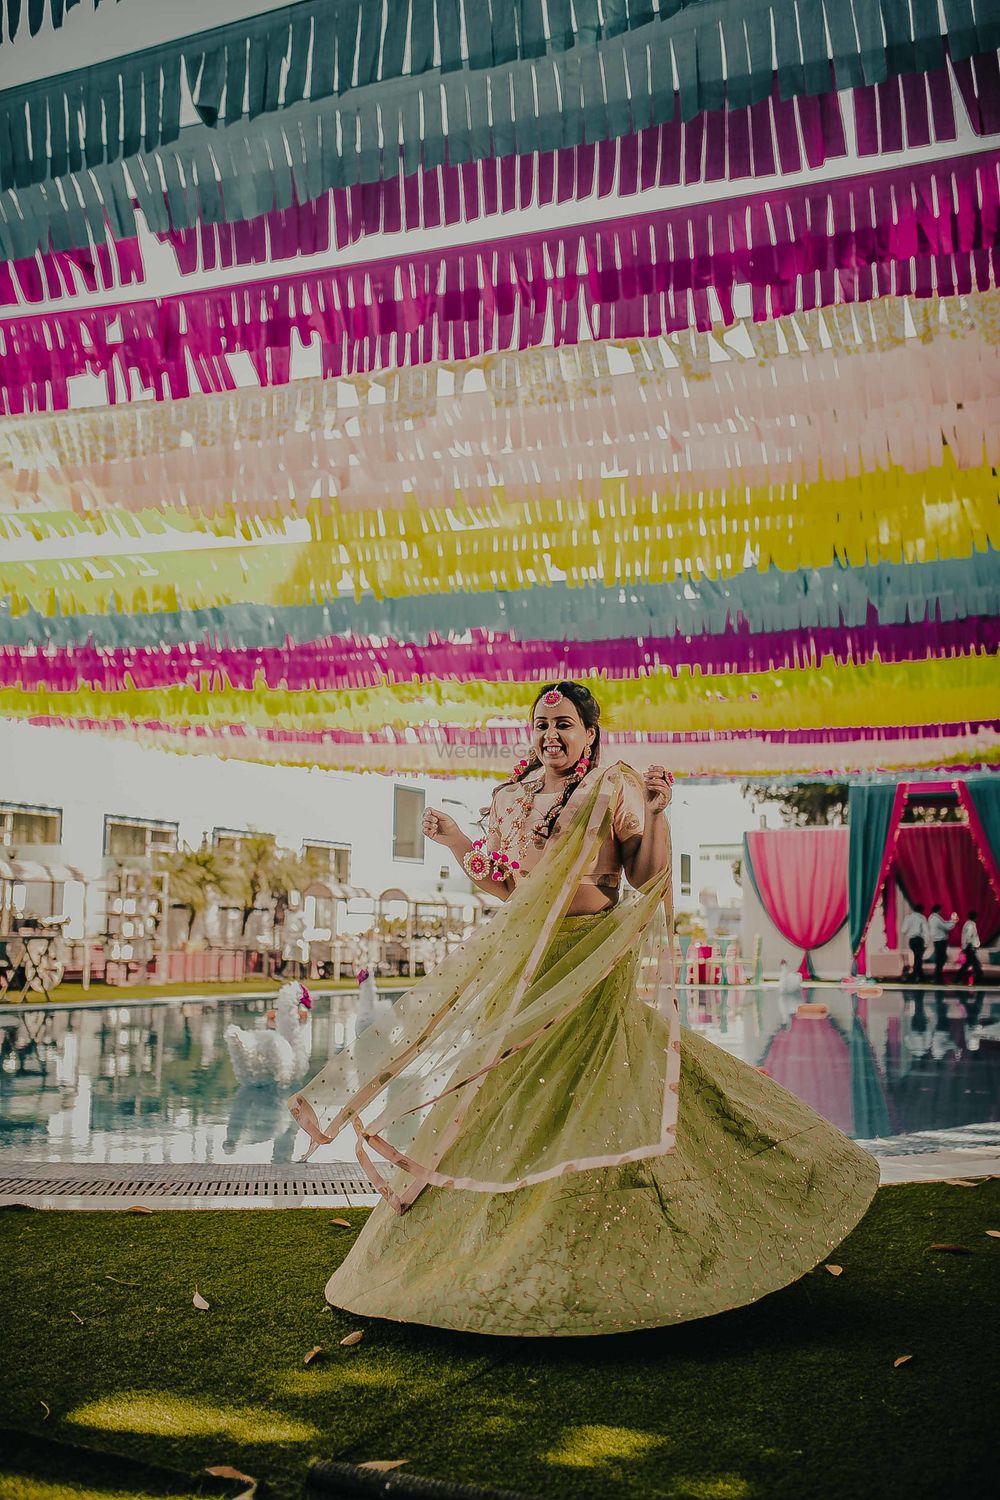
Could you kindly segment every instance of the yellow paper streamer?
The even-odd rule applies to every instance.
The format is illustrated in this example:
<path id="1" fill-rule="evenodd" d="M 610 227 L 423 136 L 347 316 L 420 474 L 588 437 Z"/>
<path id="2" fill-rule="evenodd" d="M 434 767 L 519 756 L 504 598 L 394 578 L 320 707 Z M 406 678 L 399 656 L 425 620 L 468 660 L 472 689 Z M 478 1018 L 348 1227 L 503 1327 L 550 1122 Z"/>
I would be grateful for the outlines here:
<path id="1" fill-rule="evenodd" d="M 734 576 L 751 562 L 788 571 L 840 562 L 853 566 L 964 557 L 1000 544 L 998 480 L 990 467 L 961 470 L 952 463 L 918 476 L 896 469 L 851 480 L 756 488 L 738 497 L 714 492 L 656 495 L 643 478 L 607 479 L 597 501 L 560 496 L 533 503 L 509 503 L 499 495 L 489 504 L 465 508 L 459 495 L 446 509 L 426 510 L 415 506 L 377 512 L 337 512 L 313 518 L 321 539 L 310 543 L 158 552 L 0 563 L 0 586 L 16 613 L 33 608 L 43 613 L 176 610 L 245 602 L 291 605 L 320 601 L 348 588 L 396 597 L 462 589 L 473 592 L 530 587 L 563 576 L 572 584 L 661 583 L 679 578 Z"/>
<path id="2" fill-rule="evenodd" d="M 609 679 L 594 673 L 590 679 L 602 705 L 602 724 L 632 732 L 696 732 L 753 729 L 785 730 L 965 723 L 991 716 L 1000 700 L 1000 664 L 995 656 L 966 655 L 952 658 L 893 663 L 838 664 L 828 656 L 819 666 L 769 672 L 702 675 L 683 669 L 675 675 L 661 668 L 638 680 Z M 375 688 L 336 691 L 236 690 L 207 673 L 201 691 L 187 686 L 112 692 L 78 688 L 66 693 L 0 689 L 0 715 L 160 721 L 168 725 L 240 725 L 295 730 L 345 729 L 360 732 L 435 725 L 483 726 L 495 722 L 524 723 L 537 687 L 530 681 L 456 683 L 435 678 Z"/>

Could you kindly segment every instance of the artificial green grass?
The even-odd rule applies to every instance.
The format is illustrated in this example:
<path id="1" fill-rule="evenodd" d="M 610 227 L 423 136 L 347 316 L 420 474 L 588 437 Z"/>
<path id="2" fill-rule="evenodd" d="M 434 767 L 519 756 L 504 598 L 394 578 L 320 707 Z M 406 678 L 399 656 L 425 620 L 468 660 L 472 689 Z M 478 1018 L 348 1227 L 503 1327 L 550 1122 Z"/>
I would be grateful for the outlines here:
<path id="1" fill-rule="evenodd" d="M 148 983 L 117 986 L 94 981 L 86 991 L 81 984 L 65 983 L 50 990 L 49 1000 L 58 1003 L 82 1004 L 101 1000 L 110 1005 L 153 999 L 203 997 L 212 998 L 248 994 L 274 994 L 287 981 L 280 977 L 268 978 L 253 976 L 243 980 L 228 982 L 197 981 L 159 984 Z M 357 989 L 357 982 L 352 976 L 338 980 L 309 980 L 309 987 L 316 994 Z M 394 990 L 405 988 L 415 982 L 411 978 L 380 979 L 379 988 Z M 23 998 L 19 991 L 16 1000 L 31 1004 L 46 1003 L 43 996 L 31 992 Z"/>
<path id="2" fill-rule="evenodd" d="M 0 1427 L 131 1458 L 194 1479 L 208 1464 L 228 1463 L 265 1481 L 269 1497 L 298 1496 L 311 1458 L 407 1460 L 411 1471 L 550 1497 L 667 1497 L 671 1500 L 808 1500 L 993 1496 L 996 1395 L 994 1335 L 1000 1286 L 1000 1215 L 1000 1180 L 984 1180 L 973 1188 L 935 1184 L 883 1188 L 864 1221 L 835 1254 L 841 1277 L 820 1269 L 756 1305 L 689 1325 L 594 1340 L 504 1340 L 359 1319 L 324 1306 L 322 1286 L 364 1222 L 364 1210 L 223 1211 L 154 1213 L 0 1212 L 0 1255 L 6 1290 Z M 0 1495 L 55 1500 L 77 1493 L 56 1467 L 43 1489 L 10 1490 L 10 1463 L 0 1462 Z M 935 1241 L 966 1245 L 971 1255 L 931 1251 Z M 338 1341 L 355 1328 L 365 1331 L 361 1344 L 343 1349 Z M 195 1284 L 212 1307 L 203 1313 L 192 1306 Z M 317 1343 L 325 1351 L 307 1368 L 302 1356 Z M 132 1495 L 155 1493 L 137 1479 Z"/>

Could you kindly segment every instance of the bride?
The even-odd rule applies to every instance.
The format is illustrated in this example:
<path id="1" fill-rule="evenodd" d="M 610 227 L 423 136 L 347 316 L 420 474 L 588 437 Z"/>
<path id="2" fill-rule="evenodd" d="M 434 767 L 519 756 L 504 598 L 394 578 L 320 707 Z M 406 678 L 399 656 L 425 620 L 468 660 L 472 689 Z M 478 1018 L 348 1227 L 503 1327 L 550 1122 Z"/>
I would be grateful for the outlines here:
<path id="1" fill-rule="evenodd" d="M 446 846 L 477 885 L 504 898 L 503 907 L 289 1102 L 313 1149 L 352 1129 L 361 1166 L 384 1198 L 326 1287 L 329 1302 L 358 1314 L 498 1335 L 589 1335 L 674 1323 L 745 1304 L 791 1282 L 825 1258 L 860 1219 L 877 1188 L 878 1167 L 867 1153 L 765 1076 L 679 1024 L 666 917 L 670 904 L 669 773 L 601 763 L 600 709 L 586 685 L 563 681 L 541 689 L 532 708 L 530 753 L 493 795 L 483 838 L 471 841 L 443 811 L 425 812 L 425 836 Z"/>

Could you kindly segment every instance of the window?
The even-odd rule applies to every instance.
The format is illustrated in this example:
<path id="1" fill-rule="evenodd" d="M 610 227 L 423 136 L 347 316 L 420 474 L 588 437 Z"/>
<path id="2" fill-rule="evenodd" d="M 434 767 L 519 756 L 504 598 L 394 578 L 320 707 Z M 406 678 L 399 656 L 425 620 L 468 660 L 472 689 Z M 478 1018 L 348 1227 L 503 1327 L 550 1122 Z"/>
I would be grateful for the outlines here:
<path id="1" fill-rule="evenodd" d="M 302 844 L 302 857 L 327 875 L 332 884 L 350 885 L 351 847 L 322 841 L 309 841 Z"/>
<path id="2" fill-rule="evenodd" d="M 424 790 L 395 786 L 393 806 L 393 858 L 399 860 L 422 861 L 424 848 L 422 826 L 425 798 Z"/>
<path id="3" fill-rule="evenodd" d="M 682 853 L 680 857 L 680 871 L 681 895 L 690 896 L 691 892 L 692 876 L 692 860 L 691 855 Z"/>
<path id="4" fill-rule="evenodd" d="M 55 808 L 8 803 L 0 805 L 0 845 L 17 848 L 23 846 L 60 844 L 62 831 L 62 811 Z"/>
<path id="5" fill-rule="evenodd" d="M 176 852 L 178 842 L 178 824 L 152 820 L 105 815 L 104 836 L 104 853 L 107 858 L 147 858 L 155 854 Z"/>
<path id="6" fill-rule="evenodd" d="M 228 858 L 234 858 L 238 856 L 242 842 L 253 835 L 247 830 L 237 830 L 228 828 L 216 827 L 212 833 L 212 848 Z M 273 840 L 271 835 L 262 835 L 265 837 Z"/>

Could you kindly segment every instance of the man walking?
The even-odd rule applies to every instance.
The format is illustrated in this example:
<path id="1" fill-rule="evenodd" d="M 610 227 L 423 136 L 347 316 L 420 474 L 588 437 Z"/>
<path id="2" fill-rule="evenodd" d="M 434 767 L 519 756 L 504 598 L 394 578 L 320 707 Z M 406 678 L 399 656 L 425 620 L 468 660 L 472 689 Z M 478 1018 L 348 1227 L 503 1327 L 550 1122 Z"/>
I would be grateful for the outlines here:
<path id="1" fill-rule="evenodd" d="M 977 926 L 977 912 L 970 911 L 963 926 L 961 936 L 961 945 L 963 952 L 963 962 L 957 974 L 960 981 L 968 971 L 970 983 L 982 983 L 982 968 L 978 953 L 980 942 Z"/>
<path id="2" fill-rule="evenodd" d="M 944 968 L 947 960 L 948 938 L 951 930 L 957 921 L 957 913 L 953 912 L 949 920 L 943 917 L 941 903 L 936 903 L 932 908 L 927 921 L 930 942 L 933 946 L 934 964 L 934 983 L 941 986 L 944 981 Z"/>
<path id="3" fill-rule="evenodd" d="M 911 981 L 923 982 L 923 958 L 929 934 L 928 924 L 921 904 L 917 903 L 905 919 L 902 928 L 904 938 L 908 940 L 912 956 Z"/>

